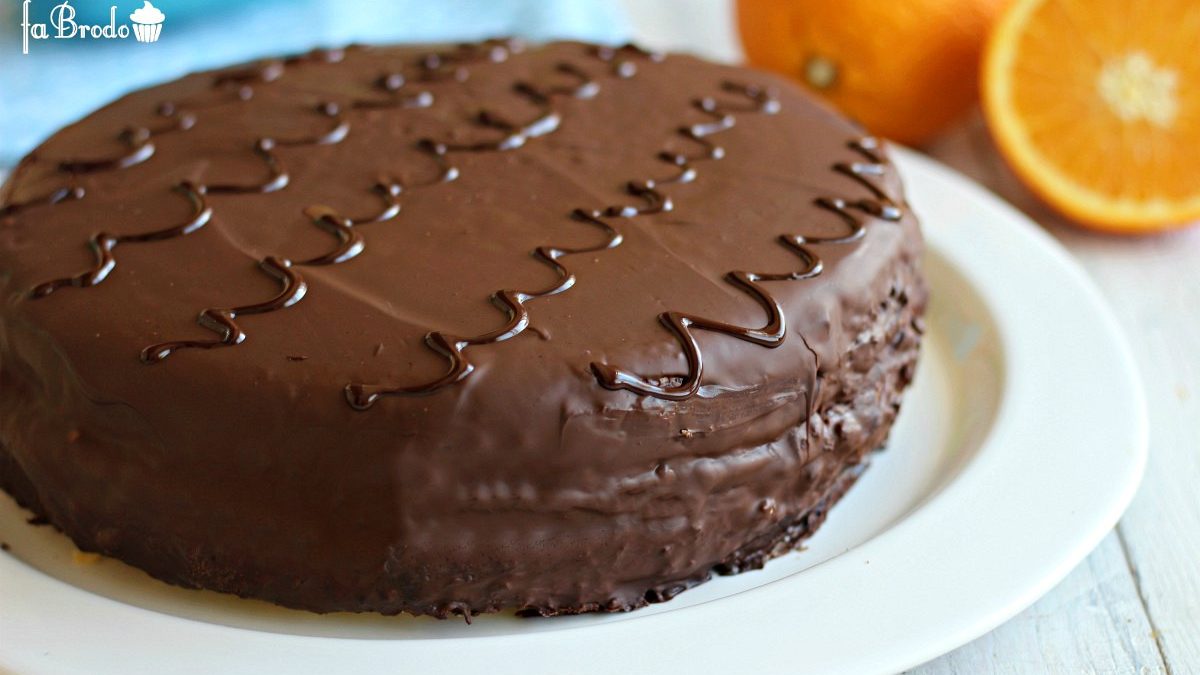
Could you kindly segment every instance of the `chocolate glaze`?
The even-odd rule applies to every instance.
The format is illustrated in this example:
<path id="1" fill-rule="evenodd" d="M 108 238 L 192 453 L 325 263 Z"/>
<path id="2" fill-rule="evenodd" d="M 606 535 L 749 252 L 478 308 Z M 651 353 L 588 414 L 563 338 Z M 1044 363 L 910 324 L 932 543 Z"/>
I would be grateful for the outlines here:
<path id="1" fill-rule="evenodd" d="M 20 164 L 0 194 L 0 484 L 86 549 L 120 558 L 172 583 L 227 591 L 308 609 L 468 615 L 507 608 L 535 614 L 625 610 L 668 599 L 710 576 L 759 566 L 809 535 L 886 438 L 918 355 L 925 290 L 918 268 L 921 240 L 883 146 L 776 76 L 639 50 L 564 43 L 535 48 L 496 40 L 447 48 L 347 47 L 199 74 L 125 97 L 55 135 Z"/>

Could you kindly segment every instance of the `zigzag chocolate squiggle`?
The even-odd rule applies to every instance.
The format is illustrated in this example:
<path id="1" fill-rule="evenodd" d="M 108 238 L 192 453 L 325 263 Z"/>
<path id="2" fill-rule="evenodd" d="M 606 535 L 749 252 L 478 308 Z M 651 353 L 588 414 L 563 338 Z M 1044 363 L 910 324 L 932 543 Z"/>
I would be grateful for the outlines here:
<path id="1" fill-rule="evenodd" d="M 63 186 L 43 195 L 21 202 L 13 202 L 0 207 L 0 217 L 14 215 L 27 209 L 39 206 L 52 206 L 64 201 L 82 199 L 86 193 L 82 187 L 76 186 Z"/>
<path id="2" fill-rule="evenodd" d="M 150 346 L 143 350 L 141 357 L 144 362 L 155 363 L 164 359 L 176 350 L 186 348 L 211 348 L 241 344 L 246 338 L 246 334 L 236 322 L 237 316 L 266 313 L 289 307 L 300 301 L 307 292 L 307 285 L 289 260 L 270 256 L 260 261 L 260 268 L 267 274 L 280 281 L 282 288 L 276 296 L 264 302 L 228 308 L 210 308 L 202 311 L 197 322 L 203 327 L 217 333 L 220 337 L 214 340 L 186 340 L 167 342 Z"/>
<path id="3" fill-rule="evenodd" d="M 151 242 L 187 235 L 203 227 L 211 219 L 212 211 L 206 200 L 204 188 L 185 181 L 175 185 L 175 190 L 186 198 L 192 206 L 193 213 L 181 223 L 164 228 L 136 234 L 115 235 L 99 231 L 89 239 L 89 246 L 96 258 L 95 263 L 91 268 L 72 276 L 51 280 L 35 286 L 29 293 L 32 298 L 43 298 L 63 287 L 89 287 L 100 283 L 117 267 L 113 251 L 119 244 Z"/>
<path id="4" fill-rule="evenodd" d="M 384 204 L 383 209 L 378 213 L 368 217 L 355 219 L 342 216 L 329 207 L 318 205 L 308 206 L 304 212 L 317 226 L 331 232 L 339 241 L 339 246 L 331 252 L 309 259 L 298 264 L 310 266 L 336 264 L 350 259 L 362 252 L 364 246 L 361 236 L 353 227 L 365 224 L 380 222 L 392 219 L 400 213 L 401 206 L 399 198 L 404 188 L 398 180 L 383 176 L 372 189 L 383 197 Z"/>
<path id="5" fill-rule="evenodd" d="M 736 270 L 727 273 L 725 280 L 757 301 L 767 313 L 767 322 L 760 328 L 739 326 L 718 320 L 676 311 L 663 312 L 658 318 L 681 344 L 688 367 L 686 374 L 673 374 L 645 377 L 608 364 L 593 362 L 591 367 L 599 383 L 609 389 L 629 391 L 641 395 L 671 400 L 687 399 L 698 392 L 703 374 L 703 354 L 693 329 L 719 333 L 769 348 L 780 347 L 787 335 L 787 324 L 782 305 L 761 283 L 775 281 L 797 281 L 814 278 L 823 272 L 821 257 L 808 246 L 815 244 L 845 244 L 857 242 L 865 235 L 865 222 L 855 211 L 887 221 L 900 221 L 902 211 L 884 189 L 870 179 L 886 173 L 886 163 L 878 151 L 879 143 L 875 138 L 867 137 L 849 143 L 849 147 L 864 156 L 868 163 L 836 163 L 832 169 L 847 175 L 868 188 L 874 195 L 874 199 L 847 200 L 829 197 L 817 198 L 815 206 L 838 214 L 849 228 L 848 234 L 835 237 L 815 237 L 798 234 L 782 234 L 778 241 L 801 259 L 802 267 L 798 270 L 781 273 L 752 272 Z"/>

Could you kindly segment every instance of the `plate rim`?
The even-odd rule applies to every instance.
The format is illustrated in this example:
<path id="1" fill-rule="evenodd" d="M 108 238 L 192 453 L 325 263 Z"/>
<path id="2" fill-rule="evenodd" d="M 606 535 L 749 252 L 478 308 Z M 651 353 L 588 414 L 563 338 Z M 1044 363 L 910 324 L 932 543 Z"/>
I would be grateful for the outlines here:
<path id="1" fill-rule="evenodd" d="M 330 668 L 435 667 L 452 661 L 459 668 L 486 668 L 491 672 L 528 672 L 533 666 L 512 657 L 523 649 L 537 654 L 537 667 L 577 669 L 617 646 L 634 656 L 623 665 L 637 673 L 689 666 L 698 671 L 778 669 L 785 655 L 793 672 L 893 672 L 922 663 L 982 635 L 1023 610 L 1067 575 L 1101 541 L 1133 498 L 1145 467 L 1148 442 L 1147 407 L 1130 349 L 1098 289 L 1059 243 L 1020 212 L 969 179 L 931 159 L 893 144 L 891 148 L 910 195 L 940 183 L 945 190 L 939 208 L 972 210 L 987 223 L 982 232 L 964 233 L 926 221 L 926 238 L 972 285 L 992 315 L 1004 351 L 1005 381 L 995 419 L 976 456 L 938 492 L 883 533 L 805 571 L 716 600 L 626 620 L 516 635 L 388 640 L 300 636 L 256 631 L 163 614 L 76 589 L 7 555 L 0 557 L 0 633 L 14 637 L 0 648 L 0 671 L 37 672 L 43 647 L 57 646 L 56 671 L 96 668 L 98 650 L 140 628 L 153 633 L 141 636 L 173 647 L 124 655 L 144 667 L 154 663 L 176 671 L 251 668 L 237 657 L 239 648 L 271 651 L 271 666 L 286 671 L 327 672 Z M 1087 315 L 1095 343 L 1078 346 L 1091 358 L 1103 358 L 1106 367 L 1099 375 L 1109 399 L 1102 402 L 1114 442 L 1073 478 L 1088 472 L 1087 491 L 1060 505 L 1052 495 L 1038 493 L 1041 519 L 1024 535 L 1041 549 L 1018 561 L 1017 580 L 1005 582 L 995 569 L 973 570 L 978 578 L 964 579 L 963 561 L 998 561 L 1006 550 L 994 537 L 939 551 L 950 558 L 929 559 L 928 551 L 911 550 L 913 540 L 929 543 L 967 526 L 960 510 L 974 503 L 998 507 L 996 491 L 1016 476 L 998 450 L 1039 440 L 1022 423 L 1041 419 L 1028 400 L 1016 398 L 1032 385 L 1027 369 L 1050 358 L 1025 341 L 1034 321 L 1069 298 Z M 998 286 L 1010 266 L 1020 263 L 1052 277 L 1055 284 L 1018 320 L 1016 291 Z M 839 593 L 804 599 L 815 616 L 796 616 L 796 585 L 810 589 L 833 586 Z M 1014 534 L 995 511 L 973 515 L 974 521 Z M 92 633 L 73 647 L 57 644 L 52 635 L 77 635 L 90 620 Z M 986 259 L 981 241 L 1011 246 Z M 1071 391 L 1098 387 L 1095 382 L 1066 381 Z M 1001 589 L 988 598 L 979 591 L 985 582 Z M 1056 357 L 1073 358 L 1058 345 L 1046 346 Z M 926 582 L 898 590 L 886 581 Z M 784 646 L 769 650 L 758 643 L 779 639 Z M 920 588 L 953 594 L 921 597 Z M 45 607 L 28 605 L 34 595 L 48 601 Z M 1009 278 L 1018 289 L 1038 282 Z M 926 615 L 911 618 L 914 599 Z M 809 645 L 797 645 L 797 634 L 808 635 Z M 1108 479 L 1100 490 L 1094 484 L 1097 474 Z M 1055 469 L 1068 458 L 1049 456 Z M 853 638 L 868 634 L 870 649 Z M 1073 429 L 1085 440 L 1094 429 Z M 95 630 L 101 616 L 108 629 Z M 966 493 L 991 486 L 979 496 Z"/>

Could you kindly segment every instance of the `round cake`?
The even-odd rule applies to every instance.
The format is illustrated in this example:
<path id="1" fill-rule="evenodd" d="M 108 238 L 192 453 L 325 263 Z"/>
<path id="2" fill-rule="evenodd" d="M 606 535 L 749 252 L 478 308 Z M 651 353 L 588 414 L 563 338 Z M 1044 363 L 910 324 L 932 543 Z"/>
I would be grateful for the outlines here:
<path id="1" fill-rule="evenodd" d="M 309 610 L 467 616 L 508 609 L 539 615 L 624 610 L 666 600 L 712 576 L 758 567 L 810 536 L 884 443 L 916 364 L 927 292 L 920 272 L 921 236 L 883 145 L 776 75 L 686 57 L 575 43 L 530 46 L 497 40 L 451 47 L 348 47 L 197 74 L 128 95 L 52 136 L 17 166 L 0 195 L 0 485 L 85 550 L 118 558 L 172 584 L 227 592 Z"/>

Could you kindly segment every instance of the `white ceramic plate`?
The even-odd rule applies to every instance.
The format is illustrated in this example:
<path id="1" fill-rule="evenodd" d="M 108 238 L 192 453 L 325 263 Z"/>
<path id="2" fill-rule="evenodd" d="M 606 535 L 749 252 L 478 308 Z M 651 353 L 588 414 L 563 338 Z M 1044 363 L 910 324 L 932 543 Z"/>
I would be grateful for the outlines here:
<path id="1" fill-rule="evenodd" d="M 0 560 L 0 667 L 21 673 L 160 673 L 425 672 L 451 669 L 461 673 L 602 672 L 890 672 L 928 660 L 982 634 L 1026 607 L 1068 573 L 1115 523 L 1139 483 L 1146 453 L 1145 409 L 1132 361 L 1114 321 L 1087 277 L 1050 238 L 1013 209 L 971 182 L 922 156 L 899 149 L 897 159 L 929 240 L 927 268 L 934 292 L 920 370 L 889 445 L 804 550 L 769 563 L 765 570 L 716 579 L 665 604 L 626 614 L 524 620 L 509 616 L 481 617 L 473 624 L 401 617 L 308 614 L 210 593 L 172 588 L 114 560 L 81 561 L 66 538 L 46 527 L 32 528 L 10 498 L 0 498 L 0 536 L 11 548 Z"/>

